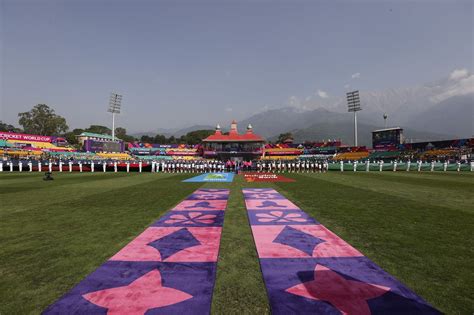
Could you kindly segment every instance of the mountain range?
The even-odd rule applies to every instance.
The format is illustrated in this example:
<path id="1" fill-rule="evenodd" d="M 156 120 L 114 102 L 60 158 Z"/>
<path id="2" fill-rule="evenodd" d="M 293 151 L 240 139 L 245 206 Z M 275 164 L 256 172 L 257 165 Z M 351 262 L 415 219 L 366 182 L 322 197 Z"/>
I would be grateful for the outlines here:
<path id="1" fill-rule="evenodd" d="M 404 134 L 408 141 L 424 141 L 473 136 L 474 106 L 474 76 L 466 71 L 456 70 L 447 78 L 425 84 L 412 87 L 374 91 L 360 91 L 362 111 L 358 113 L 358 127 L 359 145 L 371 145 L 371 131 L 384 127 L 383 115 L 388 114 L 387 125 L 404 127 Z M 275 140 L 280 133 L 292 132 L 296 141 L 313 141 L 327 139 L 340 139 L 345 143 L 353 143 L 353 114 L 347 112 L 345 97 L 341 96 L 334 97 L 315 97 L 307 98 L 302 102 L 298 102 L 292 106 L 270 109 L 251 116 L 239 122 L 241 133 L 249 123 L 253 126 L 255 132 L 270 140 Z M 194 130 L 215 128 L 215 124 L 206 124 L 193 126 L 181 129 L 162 129 L 147 133 L 152 134 L 160 133 L 168 135 L 180 136 Z M 225 122 L 219 122 L 225 130 Z"/>

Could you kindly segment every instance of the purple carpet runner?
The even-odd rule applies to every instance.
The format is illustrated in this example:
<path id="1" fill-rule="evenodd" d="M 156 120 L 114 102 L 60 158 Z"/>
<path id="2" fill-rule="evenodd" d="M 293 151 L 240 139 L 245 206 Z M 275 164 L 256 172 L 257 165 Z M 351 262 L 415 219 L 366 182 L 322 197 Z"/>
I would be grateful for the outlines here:
<path id="1" fill-rule="evenodd" d="M 308 215 L 290 201 L 273 189 L 243 189 L 249 219 L 257 250 L 271 308 L 273 314 L 428 314 L 440 314 L 438 311 L 358 251 Z"/>
<path id="2" fill-rule="evenodd" d="M 107 314 L 112 315 L 125 314 L 129 315 L 142 314 L 209 314 L 215 278 L 217 261 L 223 221 L 229 193 L 228 189 L 199 189 L 154 223 L 105 263 L 52 305 L 45 310 L 44 314 Z"/>

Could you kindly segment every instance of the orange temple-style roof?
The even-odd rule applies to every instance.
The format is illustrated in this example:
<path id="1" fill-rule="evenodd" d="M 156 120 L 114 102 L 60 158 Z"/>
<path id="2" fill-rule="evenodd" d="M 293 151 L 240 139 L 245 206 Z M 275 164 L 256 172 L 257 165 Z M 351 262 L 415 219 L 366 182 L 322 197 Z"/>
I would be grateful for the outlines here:
<path id="1" fill-rule="evenodd" d="M 211 135 L 202 141 L 204 142 L 264 142 L 265 140 L 260 136 L 253 133 L 253 130 L 251 125 L 248 126 L 245 134 L 239 134 L 237 128 L 237 123 L 234 119 L 231 124 L 231 128 L 230 129 L 229 134 L 225 135 L 223 134 L 219 125 L 217 125 L 215 134 Z"/>

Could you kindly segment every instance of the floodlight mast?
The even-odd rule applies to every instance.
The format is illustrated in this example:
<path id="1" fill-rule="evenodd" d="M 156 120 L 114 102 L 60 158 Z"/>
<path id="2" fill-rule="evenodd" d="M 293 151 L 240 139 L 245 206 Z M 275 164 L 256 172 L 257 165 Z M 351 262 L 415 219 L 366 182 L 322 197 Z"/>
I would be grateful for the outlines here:
<path id="1" fill-rule="evenodd" d="M 122 95 L 115 93 L 111 93 L 109 101 L 109 105 L 108 112 L 112 113 L 112 141 L 115 141 L 115 114 L 119 114 L 121 109 L 121 107 Z"/>
<path id="2" fill-rule="evenodd" d="M 353 112 L 354 114 L 354 146 L 358 146 L 357 129 L 357 112 L 361 110 L 360 101 L 359 91 L 357 89 L 356 91 L 348 92 L 346 93 L 348 108 L 348 112 Z"/>

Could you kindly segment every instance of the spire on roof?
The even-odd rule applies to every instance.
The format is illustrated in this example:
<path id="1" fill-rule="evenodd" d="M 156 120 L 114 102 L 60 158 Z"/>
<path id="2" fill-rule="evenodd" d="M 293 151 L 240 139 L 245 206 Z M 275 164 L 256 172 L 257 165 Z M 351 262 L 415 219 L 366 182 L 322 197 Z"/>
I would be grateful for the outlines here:
<path id="1" fill-rule="evenodd" d="M 253 129 L 251 124 L 250 123 L 247 127 L 247 134 L 252 134 L 253 133 Z"/>
<path id="2" fill-rule="evenodd" d="M 236 120 L 233 120 L 231 124 L 231 127 L 229 133 L 232 134 L 238 134 L 237 125 L 237 124 Z"/>
<path id="3" fill-rule="evenodd" d="M 221 128 L 219 124 L 216 125 L 215 135 L 222 135 Z"/>

